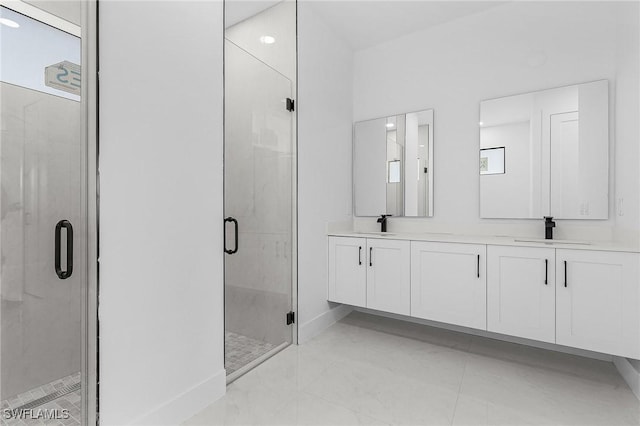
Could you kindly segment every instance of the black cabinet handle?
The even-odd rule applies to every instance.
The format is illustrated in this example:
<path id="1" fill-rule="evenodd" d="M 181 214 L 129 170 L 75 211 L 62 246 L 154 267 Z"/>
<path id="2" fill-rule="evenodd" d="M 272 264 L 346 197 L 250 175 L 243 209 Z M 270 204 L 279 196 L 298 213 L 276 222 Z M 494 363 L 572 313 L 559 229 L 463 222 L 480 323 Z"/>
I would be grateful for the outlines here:
<path id="1" fill-rule="evenodd" d="M 548 283 L 548 259 L 545 259 L 545 279 L 544 284 L 547 285 Z"/>
<path id="2" fill-rule="evenodd" d="M 362 265 L 361 257 L 362 247 L 363 246 L 359 246 L 358 265 Z"/>
<path id="3" fill-rule="evenodd" d="M 372 263 L 372 247 L 370 247 L 369 260 L 369 266 L 373 266 Z"/>
<path id="4" fill-rule="evenodd" d="M 237 252 L 238 250 L 238 222 L 235 218 L 231 217 L 228 217 L 224 219 L 225 226 L 224 235 L 224 249 L 225 253 L 229 254 L 233 254 Z M 229 249 L 227 249 L 226 242 L 226 222 L 230 222 L 234 223 L 234 224 L 235 246 L 233 250 Z"/>
<path id="5" fill-rule="evenodd" d="M 477 258 L 477 277 L 480 278 L 480 256 L 478 253 Z"/>
<path id="6" fill-rule="evenodd" d="M 567 261 L 564 261 L 564 287 L 567 287 Z"/>
<path id="7" fill-rule="evenodd" d="M 55 271 L 59 279 L 67 279 L 72 275 L 73 271 L 73 228 L 71 223 L 67 220 L 60 220 L 55 227 L 55 242 L 54 263 Z M 67 232 L 66 257 L 66 269 L 64 272 L 61 267 L 61 234 L 62 228 L 65 228 Z"/>

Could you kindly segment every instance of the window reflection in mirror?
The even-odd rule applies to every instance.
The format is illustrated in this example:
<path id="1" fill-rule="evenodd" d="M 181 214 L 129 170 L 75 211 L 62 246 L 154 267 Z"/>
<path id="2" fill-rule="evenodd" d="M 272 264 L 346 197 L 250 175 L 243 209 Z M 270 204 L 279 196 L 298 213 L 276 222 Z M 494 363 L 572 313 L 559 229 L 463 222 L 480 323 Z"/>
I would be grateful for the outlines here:
<path id="1" fill-rule="evenodd" d="M 484 148 L 480 150 L 480 175 L 501 174 L 505 174 L 505 147 L 497 147 L 495 148 Z"/>
<path id="2" fill-rule="evenodd" d="M 389 161 L 389 174 L 388 183 L 401 183 L 400 176 L 401 171 L 400 166 L 400 160 L 396 160 L 392 161 Z"/>

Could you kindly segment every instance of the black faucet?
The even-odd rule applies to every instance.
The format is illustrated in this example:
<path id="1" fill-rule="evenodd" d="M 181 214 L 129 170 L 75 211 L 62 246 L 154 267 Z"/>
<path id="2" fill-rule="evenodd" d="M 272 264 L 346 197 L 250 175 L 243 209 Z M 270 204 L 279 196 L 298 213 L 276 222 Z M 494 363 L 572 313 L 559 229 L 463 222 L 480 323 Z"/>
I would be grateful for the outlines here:
<path id="1" fill-rule="evenodd" d="M 387 232 L 387 218 L 392 215 L 383 214 L 377 219 L 377 223 L 380 223 L 381 225 L 381 232 Z"/>
<path id="2" fill-rule="evenodd" d="M 552 219 L 554 218 L 550 216 L 546 216 L 544 217 L 545 221 L 545 239 L 553 239 L 553 229 L 556 225 L 556 224 Z"/>

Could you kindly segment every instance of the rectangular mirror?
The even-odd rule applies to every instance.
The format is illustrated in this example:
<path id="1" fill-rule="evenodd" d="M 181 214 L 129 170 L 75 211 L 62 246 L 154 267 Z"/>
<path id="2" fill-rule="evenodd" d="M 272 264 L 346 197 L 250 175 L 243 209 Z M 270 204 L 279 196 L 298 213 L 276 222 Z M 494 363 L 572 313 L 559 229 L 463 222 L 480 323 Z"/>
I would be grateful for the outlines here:
<path id="1" fill-rule="evenodd" d="M 356 216 L 378 216 L 385 213 L 394 216 L 414 216 L 429 217 L 433 215 L 433 110 L 420 111 L 354 123 L 353 155 L 354 207 Z"/>
<path id="2" fill-rule="evenodd" d="M 482 218 L 540 218 L 550 216 L 561 219 L 608 219 L 608 81 L 599 81 L 484 101 L 480 105 L 480 214 Z"/>

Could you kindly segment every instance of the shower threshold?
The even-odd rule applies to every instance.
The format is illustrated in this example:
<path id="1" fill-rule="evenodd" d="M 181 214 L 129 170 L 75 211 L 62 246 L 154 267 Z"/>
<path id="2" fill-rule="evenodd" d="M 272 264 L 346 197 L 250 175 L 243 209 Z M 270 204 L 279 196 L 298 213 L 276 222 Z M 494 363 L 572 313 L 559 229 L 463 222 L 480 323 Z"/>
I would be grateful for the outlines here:
<path id="1" fill-rule="evenodd" d="M 30 411 L 45 410 L 55 410 L 60 413 L 66 412 L 69 418 L 65 420 L 65 425 L 80 425 L 81 421 L 81 390 L 80 373 L 75 373 L 39 387 L 35 388 L 11 398 L 4 400 L 0 403 L 3 412 L 31 414 Z M 42 419 L 17 418 L 5 418 L 6 414 L 2 419 L 1 426 L 26 425 L 42 425 Z"/>
<path id="2" fill-rule="evenodd" d="M 227 385 L 280 351 L 289 345 L 287 341 L 279 345 L 268 343 L 239 334 L 227 331 L 225 334 L 225 367 L 227 374 Z"/>

